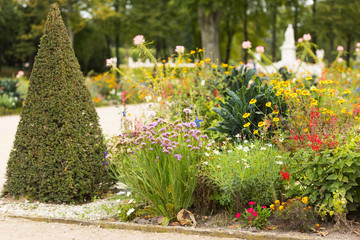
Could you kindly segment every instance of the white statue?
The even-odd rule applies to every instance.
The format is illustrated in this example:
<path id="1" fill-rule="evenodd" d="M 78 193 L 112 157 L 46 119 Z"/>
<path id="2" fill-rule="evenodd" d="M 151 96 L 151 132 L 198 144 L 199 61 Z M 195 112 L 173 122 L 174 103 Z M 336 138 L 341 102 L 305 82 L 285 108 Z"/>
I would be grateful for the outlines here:
<path id="1" fill-rule="evenodd" d="M 289 24 L 285 32 L 285 39 L 283 45 L 284 46 L 288 46 L 292 47 L 295 46 L 294 31 L 292 25 L 293 24 Z"/>

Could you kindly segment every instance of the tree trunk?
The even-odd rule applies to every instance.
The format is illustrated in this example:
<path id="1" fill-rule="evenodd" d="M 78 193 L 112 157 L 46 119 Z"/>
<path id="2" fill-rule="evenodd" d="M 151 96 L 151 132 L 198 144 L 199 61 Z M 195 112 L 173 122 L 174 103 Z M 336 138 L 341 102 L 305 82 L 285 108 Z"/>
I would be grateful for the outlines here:
<path id="1" fill-rule="evenodd" d="M 233 37 L 235 33 L 234 27 L 230 26 L 230 20 L 228 19 L 226 23 L 226 30 L 227 36 L 226 47 L 225 58 L 224 63 L 228 64 L 229 62 L 231 50 L 231 46 Z"/>
<path id="2" fill-rule="evenodd" d="M 316 10 L 317 0 L 313 0 L 312 11 L 312 21 L 315 22 L 316 22 Z M 317 44 L 317 35 L 315 30 L 313 30 L 312 35 L 312 39 L 314 44 Z"/>
<path id="3" fill-rule="evenodd" d="M 352 38 L 351 34 L 348 34 L 347 38 L 347 42 L 346 49 L 347 53 L 346 57 L 347 67 L 350 67 L 350 55 L 352 42 Z"/>
<path id="4" fill-rule="evenodd" d="M 246 1 L 244 6 L 243 17 L 243 21 L 244 37 L 245 41 L 246 41 L 250 40 L 248 38 L 248 30 L 247 25 L 248 19 L 247 12 L 248 8 L 248 4 L 247 0 Z M 243 49 L 244 53 L 244 62 L 247 63 L 248 59 L 248 51 L 247 49 Z"/>
<path id="5" fill-rule="evenodd" d="M 335 34 L 334 29 L 333 23 L 331 23 L 329 27 L 330 31 L 330 49 L 328 57 L 328 65 L 329 67 L 334 59 L 333 58 L 333 54 L 332 52 L 334 49 Z M 330 3 L 331 8 L 330 13 L 333 14 L 334 12 L 334 3 L 332 0 Z"/>
<path id="6" fill-rule="evenodd" d="M 209 58 L 213 61 L 216 61 L 220 59 L 220 41 L 219 34 L 220 22 L 222 14 L 222 10 L 212 10 L 210 7 L 210 12 L 206 11 L 204 4 L 200 3 L 198 7 L 198 24 L 200 29 L 202 46 L 205 51 L 205 58 Z"/>
<path id="7" fill-rule="evenodd" d="M 295 0 L 294 5 L 295 9 L 294 16 L 294 35 L 296 41 L 298 38 L 298 21 L 299 9 L 299 5 L 298 0 Z"/>
<path id="8" fill-rule="evenodd" d="M 117 64 L 119 67 L 120 61 L 120 57 L 119 48 L 120 46 L 119 33 L 117 29 L 115 31 L 115 51 L 117 60 Z M 119 0 L 115 0 L 114 5 L 114 7 L 117 14 L 119 11 Z M 119 78 L 119 73 L 117 73 L 117 74 Z"/>
<path id="9" fill-rule="evenodd" d="M 277 5 L 275 4 L 274 3 L 272 7 L 273 9 L 272 28 L 272 52 L 271 50 L 272 60 L 275 61 L 276 59 L 276 54 L 277 50 L 276 37 L 277 39 L 276 35 L 277 27 L 276 29 L 277 17 Z"/>
<path id="10" fill-rule="evenodd" d="M 107 35 L 105 35 L 107 49 L 106 47 L 106 54 L 108 59 L 112 57 L 111 54 L 111 40 L 109 36 Z"/>

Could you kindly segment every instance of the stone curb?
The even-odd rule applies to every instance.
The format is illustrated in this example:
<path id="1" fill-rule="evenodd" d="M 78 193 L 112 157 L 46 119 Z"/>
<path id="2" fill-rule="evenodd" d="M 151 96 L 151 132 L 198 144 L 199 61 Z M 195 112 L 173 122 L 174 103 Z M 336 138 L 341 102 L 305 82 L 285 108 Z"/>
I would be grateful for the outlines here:
<path id="1" fill-rule="evenodd" d="M 150 232 L 157 233 L 176 233 L 190 235 L 196 235 L 212 237 L 227 238 L 235 238 L 251 240 L 290 240 L 323 239 L 323 238 L 312 236 L 303 236 L 299 235 L 291 236 L 287 234 L 271 233 L 264 232 L 262 233 L 258 233 L 238 230 L 234 231 L 229 230 L 227 231 L 222 230 L 206 229 L 199 229 L 179 227 L 174 227 L 154 225 L 144 225 L 131 223 L 119 222 L 98 221 L 78 220 L 72 220 L 57 218 L 49 218 L 39 217 L 23 216 L 5 215 L 6 217 L 26 219 L 39 222 L 57 223 L 74 224 L 86 226 L 97 226 L 103 228 L 115 229 L 130 230 Z"/>

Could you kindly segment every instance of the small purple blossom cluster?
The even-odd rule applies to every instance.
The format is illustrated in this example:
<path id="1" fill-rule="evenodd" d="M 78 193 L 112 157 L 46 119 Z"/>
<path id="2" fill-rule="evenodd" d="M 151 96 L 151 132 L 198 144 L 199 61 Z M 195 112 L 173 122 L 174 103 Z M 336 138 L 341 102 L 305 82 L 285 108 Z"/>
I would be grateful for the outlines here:
<path id="1" fill-rule="evenodd" d="M 184 153 L 179 151 L 184 151 L 184 147 L 178 147 L 181 145 L 190 150 L 190 152 L 198 150 L 202 150 L 203 146 L 210 147 L 211 145 L 208 136 L 203 134 L 200 130 L 196 129 L 197 127 L 196 123 L 192 122 L 180 123 L 178 121 L 174 123 L 169 123 L 164 120 L 160 118 L 156 121 L 151 123 L 143 127 L 142 133 L 140 137 L 133 141 L 133 144 L 136 145 L 136 150 L 147 150 L 154 151 L 156 155 L 155 162 L 158 162 L 160 153 L 164 153 L 170 155 L 177 159 L 178 161 L 182 160 Z"/>

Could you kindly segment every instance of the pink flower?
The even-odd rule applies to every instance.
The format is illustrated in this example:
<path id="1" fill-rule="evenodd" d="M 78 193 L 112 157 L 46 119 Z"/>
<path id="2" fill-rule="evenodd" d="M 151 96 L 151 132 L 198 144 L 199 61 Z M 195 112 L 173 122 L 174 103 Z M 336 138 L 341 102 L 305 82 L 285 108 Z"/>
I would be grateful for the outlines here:
<path id="1" fill-rule="evenodd" d="M 252 216 L 253 214 L 253 217 L 258 217 L 258 212 L 253 212 Z"/>
<path id="2" fill-rule="evenodd" d="M 106 67 L 110 67 L 114 65 L 116 65 L 116 58 L 109 58 L 111 59 L 106 59 Z"/>
<path id="3" fill-rule="evenodd" d="M 241 213 L 237 213 L 235 217 L 236 218 L 238 219 L 239 217 L 240 219 Z"/>
<path id="4" fill-rule="evenodd" d="M 251 47 L 251 42 L 249 41 L 243 41 L 242 44 L 242 48 L 247 49 L 251 48 L 252 46 Z"/>
<path id="5" fill-rule="evenodd" d="M 134 37 L 133 40 L 134 45 L 139 46 L 139 45 L 143 45 L 145 43 L 145 39 L 143 35 L 138 35 Z"/>
<path id="6" fill-rule="evenodd" d="M 250 208 L 248 209 L 247 210 L 248 213 L 253 213 L 254 211 L 254 209 L 252 208 Z"/>
<path id="7" fill-rule="evenodd" d="M 336 60 L 340 63 L 343 62 L 343 58 L 339 57 L 341 58 L 339 58 Z"/>
<path id="8" fill-rule="evenodd" d="M 358 52 L 360 51 L 360 48 L 356 48 L 355 51 Z"/>
<path id="9" fill-rule="evenodd" d="M 264 209 L 268 208 L 265 206 L 260 207 L 263 209 Z"/>
<path id="10" fill-rule="evenodd" d="M 255 202 L 251 201 L 247 204 L 250 205 L 255 205 Z"/>
<path id="11" fill-rule="evenodd" d="M 256 52 L 260 53 L 264 53 L 264 47 L 262 46 L 257 46 L 256 48 Z"/>
<path id="12" fill-rule="evenodd" d="M 24 74 L 24 72 L 22 71 L 18 71 L 18 74 L 17 72 L 16 78 L 21 78 Z"/>
<path id="13" fill-rule="evenodd" d="M 184 46 L 176 46 L 175 51 L 176 52 L 179 54 L 183 54 L 185 49 Z"/>
<path id="14" fill-rule="evenodd" d="M 252 217 L 248 217 L 250 221 L 254 218 Z"/>
<path id="15" fill-rule="evenodd" d="M 360 42 L 358 42 L 357 44 L 356 42 L 356 47 L 360 48 Z"/>
<path id="16" fill-rule="evenodd" d="M 303 42 L 303 38 L 299 38 L 298 40 L 298 44 L 299 43 Z"/>
<path id="17" fill-rule="evenodd" d="M 338 46 L 337 49 L 337 51 L 344 51 L 344 47 L 342 46 Z"/>
<path id="18" fill-rule="evenodd" d="M 303 36 L 303 40 L 306 41 L 310 41 L 311 39 L 311 35 L 309 34 L 304 34 Z"/>

